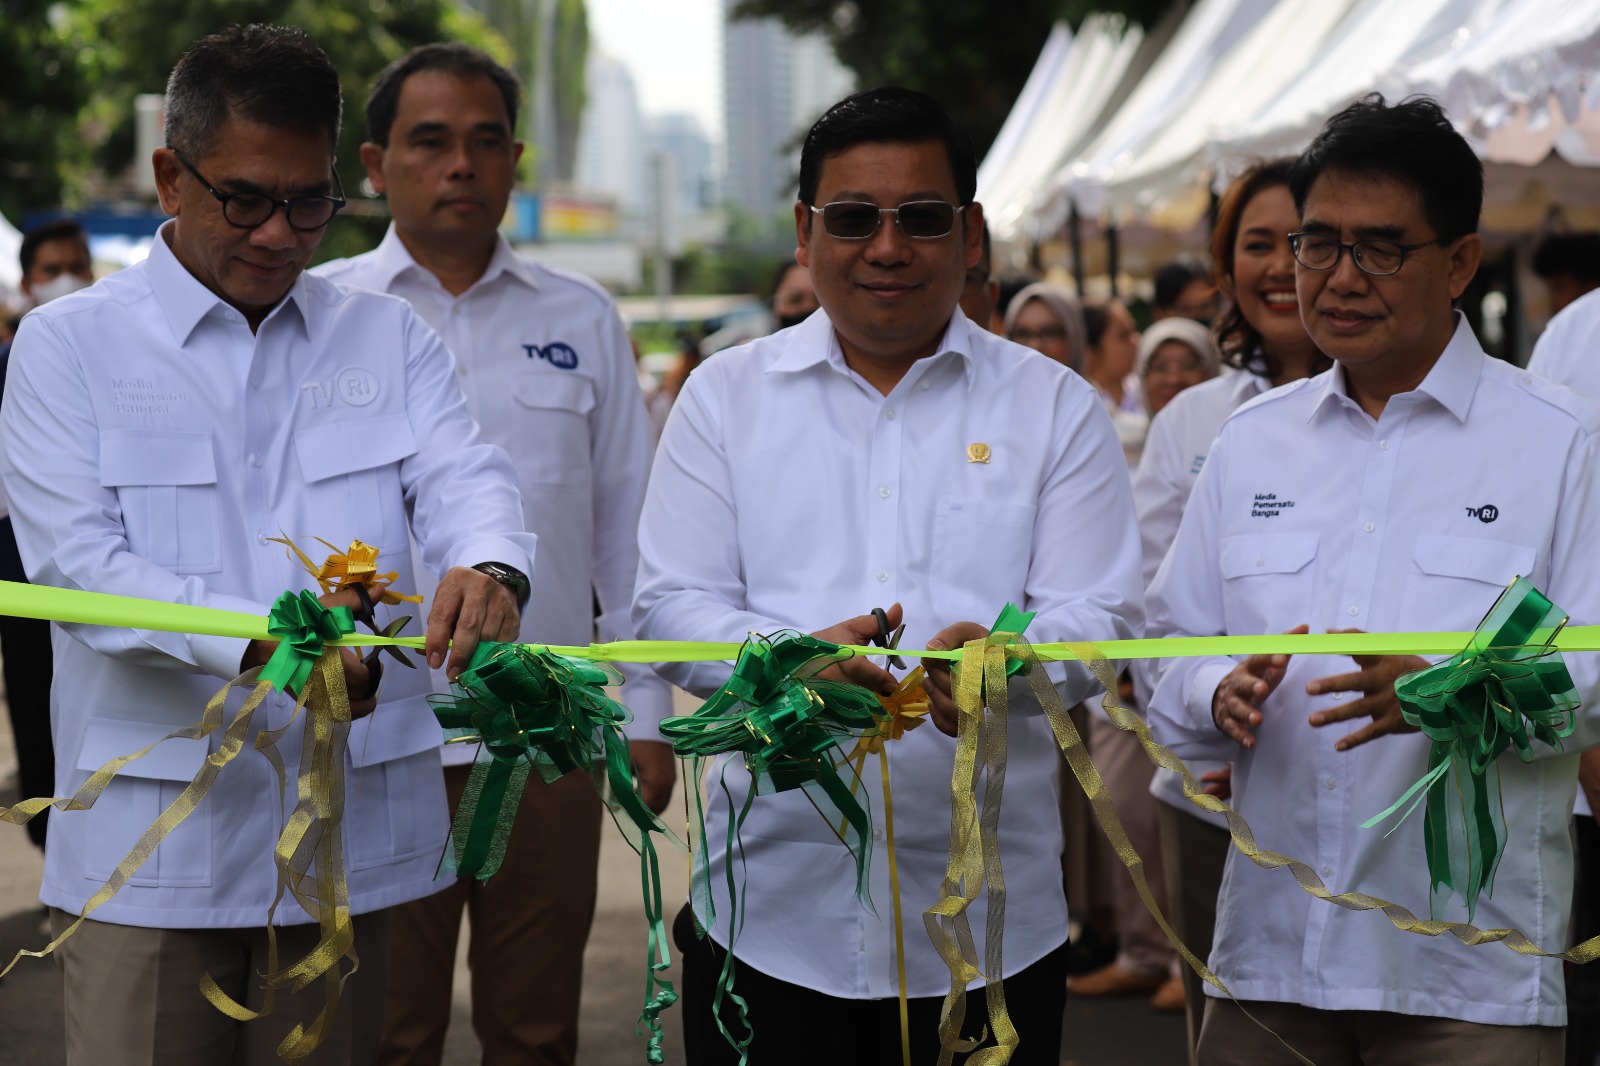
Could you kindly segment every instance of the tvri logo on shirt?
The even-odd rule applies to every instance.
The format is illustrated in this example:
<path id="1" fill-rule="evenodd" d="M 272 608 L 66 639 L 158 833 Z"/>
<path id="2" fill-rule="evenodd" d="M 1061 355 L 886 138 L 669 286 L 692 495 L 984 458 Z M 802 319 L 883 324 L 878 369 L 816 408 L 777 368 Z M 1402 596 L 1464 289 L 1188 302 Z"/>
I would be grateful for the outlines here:
<path id="1" fill-rule="evenodd" d="M 331 379 L 301 383 L 300 388 L 314 411 L 324 406 L 331 408 L 341 401 L 348 406 L 363 407 L 369 405 L 377 399 L 380 389 L 379 379 L 371 372 L 361 367 L 347 367 L 337 372 Z"/>
<path id="2" fill-rule="evenodd" d="M 1477 507 L 1465 507 L 1467 517 L 1474 518 L 1485 524 L 1493 523 L 1500 516 L 1497 506 L 1490 504 Z"/>
<path id="3" fill-rule="evenodd" d="M 563 342 L 556 342 L 542 347 L 535 344 L 523 344 L 522 347 L 527 357 L 543 359 L 553 366 L 563 370 L 575 370 L 579 364 L 579 356 L 571 346 Z"/>

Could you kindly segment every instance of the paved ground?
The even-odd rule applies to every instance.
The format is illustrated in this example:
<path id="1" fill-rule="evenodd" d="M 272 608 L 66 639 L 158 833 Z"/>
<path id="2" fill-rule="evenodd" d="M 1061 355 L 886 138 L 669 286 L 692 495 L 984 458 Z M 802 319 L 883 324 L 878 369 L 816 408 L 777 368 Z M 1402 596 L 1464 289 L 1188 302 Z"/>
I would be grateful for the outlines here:
<path id="1" fill-rule="evenodd" d="M 579 1062 L 585 1066 L 637 1066 L 644 1061 L 641 1041 L 632 1034 L 644 987 L 642 964 L 645 928 L 640 903 L 637 857 L 608 825 L 601 861 L 601 890 L 594 929 L 587 952 Z M 1140 999 L 1101 1004 L 1069 1003 L 1062 1052 L 1063 1063 L 1079 1066 L 1179 1066 L 1184 1062 L 1182 1017 L 1152 1014 Z M 25 958 L 0 985 L 0 1064 L 7 1066 L 62 1066 L 59 984 L 52 962 Z M 19 947 L 38 948 L 47 943 L 36 893 L 43 864 L 21 828 L 0 823 L 0 967 Z M 444 1066 L 475 1066 L 479 1052 L 468 1021 L 466 998 L 458 991 Z M 10 729 L 0 723 L 0 807 L 16 800 Z M 669 899 L 681 899 L 687 882 L 687 858 L 668 851 L 662 855 L 663 881 Z M 667 1064 L 684 1066 L 675 1009 L 665 1014 Z M 466 988 L 464 955 L 458 962 L 457 990 Z"/>

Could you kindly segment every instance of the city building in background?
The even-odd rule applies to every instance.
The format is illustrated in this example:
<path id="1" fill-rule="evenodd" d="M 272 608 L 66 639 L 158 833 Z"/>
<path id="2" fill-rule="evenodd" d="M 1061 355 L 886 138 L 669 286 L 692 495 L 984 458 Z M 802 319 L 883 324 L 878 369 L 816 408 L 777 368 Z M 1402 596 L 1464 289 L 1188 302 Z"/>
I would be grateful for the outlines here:
<path id="1" fill-rule="evenodd" d="M 761 222 L 779 217 L 793 201 L 799 159 L 799 140 L 824 109 L 854 89 L 854 76 L 837 62 L 827 41 L 819 36 L 797 36 L 788 32 L 777 19 L 734 19 L 730 16 L 737 0 L 724 0 L 724 125 L 726 152 L 724 195 L 726 204 Z"/>

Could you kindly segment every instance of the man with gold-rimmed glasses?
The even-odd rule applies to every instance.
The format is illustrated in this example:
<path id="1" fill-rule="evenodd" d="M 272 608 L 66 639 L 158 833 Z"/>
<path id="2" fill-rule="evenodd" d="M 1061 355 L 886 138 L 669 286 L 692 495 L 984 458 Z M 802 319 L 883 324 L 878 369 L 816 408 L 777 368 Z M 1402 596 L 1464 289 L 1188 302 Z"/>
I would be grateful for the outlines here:
<path id="1" fill-rule="evenodd" d="M 4 480 L 30 581 L 266 615 L 280 591 L 306 587 L 309 578 L 272 538 L 361 540 L 380 549 L 380 569 L 411 573 L 410 542 L 441 579 L 426 625 L 428 659 L 459 673 L 479 639 L 514 639 L 534 553 L 506 457 L 481 441 L 465 409 L 449 352 L 404 303 L 302 273 L 344 198 L 332 165 L 340 118 L 339 78 L 324 53 L 299 30 L 250 25 L 200 39 L 174 68 L 166 96 L 167 143 L 152 158 L 160 198 L 169 215 L 145 262 L 30 313 L 17 333 L 0 420 Z M 272 766 L 247 751 L 222 771 L 207 797 L 57 952 L 64 978 L 66 1062 L 202 1066 L 276 1061 L 275 1048 L 296 1022 L 309 1026 L 325 1002 L 320 981 L 300 993 L 279 992 L 273 1017 L 240 1025 L 201 997 L 202 973 L 252 1011 L 263 1005 L 260 975 L 273 967 L 265 928 L 278 884 L 272 855 L 285 816 Z M 426 671 L 391 670 L 382 688 L 354 654 L 346 656 L 347 690 L 358 720 L 349 733 L 343 836 L 358 971 L 347 978 L 337 1013 L 309 1063 L 368 1063 L 374 1056 L 383 1015 L 390 906 L 431 893 L 448 825 Z M 96 767 L 195 720 L 224 682 L 267 659 L 267 642 L 91 627 L 57 626 L 53 706 L 58 794 L 71 795 Z M 169 740 L 121 772 L 90 811 L 53 813 L 42 894 L 59 935 L 213 751 L 206 740 Z M 289 899 L 276 907 L 278 966 L 304 957 L 319 939 L 311 915 Z M 293 782 L 304 724 L 281 693 L 268 698 L 254 722 L 289 731 L 277 742 Z M 352 591 L 322 597 L 324 603 L 358 607 Z"/>

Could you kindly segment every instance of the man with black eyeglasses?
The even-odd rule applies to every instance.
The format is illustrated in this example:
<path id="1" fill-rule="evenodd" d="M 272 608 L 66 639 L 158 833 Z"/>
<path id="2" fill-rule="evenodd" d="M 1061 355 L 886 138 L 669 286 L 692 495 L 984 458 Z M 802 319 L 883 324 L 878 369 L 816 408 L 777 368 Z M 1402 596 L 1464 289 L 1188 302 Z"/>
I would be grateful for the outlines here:
<path id="1" fill-rule="evenodd" d="M 1373 632 L 1472 631 L 1512 579 L 1525 576 L 1579 623 L 1600 622 L 1600 569 L 1592 561 L 1592 536 L 1600 521 L 1596 444 L 1600 411 L 1574 394 L 1485 354 L 1454 305 L 1479 266 L 1482 165 L 1441 109 L 1423 97 L 1391 106 L 1376 96 L 1336 114 L 1292 168 L 1290 185 L 1301 219 L 1293 246 L 1300 311 L 1310 337 L 1335 366 L 1254 399 L 1225 422 L 1195 486 L 1174 543 L 1149 590 L 1152 634 L 1188 636 L 1366 629 Z M 1466 1066 L 1561 1062 L 1566 1010 L 1560 961 L 1398 932 L 1378 914 L 1354 913 L 1315 899 L 1282 870 L 1263 870 L 1234 851 L 1226 866 L 1210 965 L 1239 1002 L 1210 989 L 1198 1051 L 1202 1066 L 1259 1066 L 1297 1061 L 1278 1036 L 1323 1066 L 1448 1063 Z M 1393 682 L 1429 661 L 1400 656 L 1193 657 L 1165 662 L 1150 708 L 1153 730 L 1181 755 L 1234 760 L 1233 801 L 1263 847 L 1306 861 L 1332 892 L 1364 892 L 1445 921 L 1468 921 L 1468 905 L 1445 887 L 1433 892 L 1421 811 L 1393 830 L 1360 827 L 1428 771 L 1431 740 L 1403 721 Z M 1504 817 L 1506 844 L 1490 889 L 1476 899 L 1474 926 L 1521 929 L 1544 948 L 1563 948 L 1573 885 L 1568 827 L 1580 751 L 1595 741 L 1595 656 L 1571 655 L 1565 660 L 1585 705 L 1561 753 L 1535 740 L 1531 762 L 1502 754 L 1492 802 Z M 1456 803 L 1453 778 L 1429 802 Z"/>
<path id="2" fill-rule="evenodd" d="M 937 103 L 913 91 L 887 88 L 852 95 L 820 117 L 803 144 L 795 217 L 799 261 L 808 267 L 822 308 L 799 325 L 707 361 L 687 382 L 658 449 L 640 529 L 641 566 L 633 613 L 640 637 L 723 641 L 795 628 L 838 643 L 864 644 L 879 631 L 871 610 L 885 607 L 889 629 L 905 625 L 905 646 L 956 648 L 983 634 L 1008 600 L 1037 615 L 1026 634 L 1037 641 L 1131 637 L 1142 625 L 1138 543 L 1126 470 L 1110 421 L 1090 385 L 1061 365 L 993 334 L 956 312 L 966 273 L 981 257 L 982 208 L 973 202 L 976 166 L 969 146 Z M 934 723 L 886 744 L 904 930 L 904 961 L 896 960 L 882 775 L 869 765 L 861 783 L 874 824 L 870 887 L 875 916 L 855 901 L 854 859 L 801 790 L 754 797 L 736 854 L 727 854 L 727 825 L 753 786 L 741 763 L 718 763 L 710 772 L 707 836 L 716 914 L 682 912 L 675 931 L 684 956 L 683 1022 L 688 1061 L 703 1066 L 739 1061 L 720 1033 L 711 1007 L 726 950 L 737 957 L 734 992 L 749 1004 L 751 1063 L 879 1066 L 902 1059 L 897 994 L 904 973 L 912 1062 L 937 1060 L 940 1005 L 951 979 L 918 916 L 937 901 L 949 846 L 954 715 L 947 667 L 928 664 Z M 1015 1066 L 1060 1062 L 1067 937 L 1054 740 L 1025 681 L 1012 689 L 1007 794 L 998 828 L 1009 890 L 1004 949 L 1005 996 L 1020 1039 Z M 701 696 L 728 678 L 728 664 L 684 664 L 661 671 Z M 1070 705 L 1086 697 L 1094 681 L 1079 663 L 1047 667 Z M 872 660 L 841 663 L 845 676 L 877 692 L 894 691 L 897 678 Z M 982 1036 L 988 1015 L 977 992 L 967 1011 L 965 1036 Z M 742 923 L 723 889 L 728 864 L 741 879 Z M 745 1033 L 726 999 L 721 1019 L 738 1038 Z M 981 903 L 971 919 L 982 951 Z"/>
<path id="3" fill-rule="evenodd" d="M 332 167 L 340 116 L 340 82 L 326 55 L 298 30 L 250 25 L 199 40 L 174 68 L 166 96 L 166 143 L 152 157 L 161 203 L 169 213 L 146 261 L 29 313 L 16 336 L 0 418 L 5 488 L 14 508 L 22 558 L 31 582 L 266 615 L 278 594 L 312 582 L 274 537 L 377 546 L 380 569 L 411 573 L 410 541 L 441 579 L 426 625 L 428 660 L 459 673 L 479 639 L 514 640 L 533 558 L 514 476 L 503 453 L 482 442 L 466 411 L 449 351 L 403 301 L 302 274 L 343 197 Z M 273 766 L 249 751 L 252 735 L 198 807 L 56 953 L 63 973 L 66 1062 L 211 1066 L 269 1062 L 294 1024 L 310 1026 L 325 1003 L 322 984 L 278 992 L 272 1017 L 241 1025 L 201 996 L 202 974 L 251 1011 L 263 1006 L 261 974 L 271 969 L 266 928 L 278 883 L 272 855 L 285 815 Z M 310 1063 L 370 1063 L 384 1017 L 389 907 L 431 893 L 448 822 L 426 671 L 391 669 L 379 694 L 376 673 L 347 652 L 344 679 L 357 717 L 348 737 L 343 835 L 357 969 L 345 982 L 337 1013 Z M 195 721 L 224 682 L 268 658 L 268 642 L 95 627 L 56 626 L 53 704 L 58 795 L 71 795 L 97 767 Z M 59 936 L 217 747 L 213 740 L 169 740 L 123 770 L 89 811 L 53 813 L 42 893 Z M 278 967 L 296 962 L 318 942 L 314 917 L 288 897 L 276 906 Z M 294 782 L 304 726 L 286 695 L 273 694 L 256 715 L 258 728 L 287 728 L 276 744 Z M 321 596 L 324 604 L 360 608 L 354 591 Z"/>

